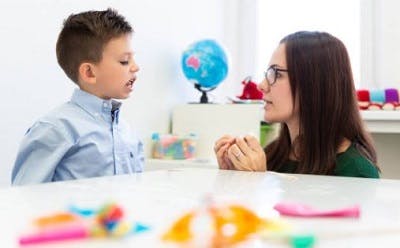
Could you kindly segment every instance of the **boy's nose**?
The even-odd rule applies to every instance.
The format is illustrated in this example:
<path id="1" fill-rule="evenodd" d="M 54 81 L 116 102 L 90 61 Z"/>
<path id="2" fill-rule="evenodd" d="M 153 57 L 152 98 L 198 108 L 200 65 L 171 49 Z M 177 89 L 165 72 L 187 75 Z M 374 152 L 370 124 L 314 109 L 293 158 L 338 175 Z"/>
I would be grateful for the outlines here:
<path id="1" fill-rule="evenodd" d="M 131 65 L 130 69 L 132 72 L 136 72 L 140 70 L 139 66 L 135 63 L 137 62 L 133 62 L 132 67 Z"/>

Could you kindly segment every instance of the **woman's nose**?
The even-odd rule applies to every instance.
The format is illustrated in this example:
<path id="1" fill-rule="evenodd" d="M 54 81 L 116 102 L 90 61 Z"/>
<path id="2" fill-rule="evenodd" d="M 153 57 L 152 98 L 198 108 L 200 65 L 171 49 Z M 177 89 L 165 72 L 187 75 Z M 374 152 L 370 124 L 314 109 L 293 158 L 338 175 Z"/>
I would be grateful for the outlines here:
<path id="1" fill-rule="evenodd" d="M 261 83 L 258 84 L 258 89 L 264 93 L 264 94 L 269 92 L 270 88 L 268 83 L 265 78 Z"/>

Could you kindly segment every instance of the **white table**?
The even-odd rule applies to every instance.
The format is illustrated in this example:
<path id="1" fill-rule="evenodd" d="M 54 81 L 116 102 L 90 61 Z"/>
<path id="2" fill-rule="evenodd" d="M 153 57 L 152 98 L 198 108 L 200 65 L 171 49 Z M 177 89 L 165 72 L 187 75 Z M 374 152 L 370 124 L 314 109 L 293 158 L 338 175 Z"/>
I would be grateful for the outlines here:
<path id="1" fill-rule="evenodd" d="M 162 170 L 169 169 L 192 168 L 198 168 L 217 169 L 219 168 L 216 159 L 201 159 L 203 160 L 195 159 L 171 160 L 165 159 L 160 159 L 146 158 L 146 164 L 144 169 L 145 171 Z"/>
<path id="2" fill-rule="evenodd" d="M 344 207 L 356 204 L 361 205 L 361 219 L 317 219 L 283 218 L 300 232 L 311 232 L 323 236 L 317 242 L 316 247 L 397 247 L 400 243 L 400 181 L 336 177 L 245 172 L 195 168 L 178 168 L 180 169 L 161 170 L 146 172 L 140 174 L 89 179 L 1 189 L 0 194 L 0 241 L 1 247 L 17 247 L 17 237 L 34 218 L 66 209 L 71 204 L 86 207 L 98 207 L 107 201 L 115 201 L 126 209 L 128 219 L 141 221 L 154 227 L 151 232 L 123 240 L 87 240 L 53 244 L 39 247 L 168 247 L 159 240 L 160 234 L 166 230 L 174 220 L 190 209 L 197 207 L 203 196 L 211 193 L 218 204 L 241 203 L 262 215 L 273 213 L 272 207 L 276 202 L 287 201 L 305 203 L 323 209 Z M 290 247 L 284 242 L 276 247 Z"/>

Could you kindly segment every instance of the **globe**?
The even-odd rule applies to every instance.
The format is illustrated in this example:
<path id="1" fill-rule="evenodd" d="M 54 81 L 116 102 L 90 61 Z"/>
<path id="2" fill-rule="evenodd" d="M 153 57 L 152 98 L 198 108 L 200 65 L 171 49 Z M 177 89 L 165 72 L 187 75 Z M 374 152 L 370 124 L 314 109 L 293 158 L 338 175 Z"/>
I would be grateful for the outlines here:
<path id="1" fill-rule="evenodd" d="M 228 73 L 228 62 L 226 54 L 221 46 L 214 40 L 208 39 L 195 42 L 189 45 L 189 46 L 183 53 L 181 62 L 182 64 L 182 69 L 185 76 L 190 82 L 194 83 L 194 87 L 202 93 L 200 101 L 202 103 L 208 103 L 208 98 L 206 92 L 213 90 L 225 79 Z"/>

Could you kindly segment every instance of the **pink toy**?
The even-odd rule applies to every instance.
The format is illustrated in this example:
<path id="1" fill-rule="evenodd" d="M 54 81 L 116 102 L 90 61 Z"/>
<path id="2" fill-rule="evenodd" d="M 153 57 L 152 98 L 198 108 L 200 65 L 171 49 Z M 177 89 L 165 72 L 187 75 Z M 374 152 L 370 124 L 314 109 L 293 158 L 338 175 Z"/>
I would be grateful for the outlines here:
<path id="1" fill-rule="evenodd" d="M 19 242 L 22 245 L 35 244 L 67 240 L 72 240 L 88 238 L 90 235 L 88 229 L 83 226 L 74 226 L 76 227 L 71 227 L 56 229 L 52 229 L 41 231 L 41 232 L 20 237 Z"/>
<path id="2" fill-rule="evenodd" d="M 318 210 L 310 206 L 302 204 L 292 203 L 279 203 L 274 206 L 275 211 L 276 210 L 282 215 L 298 217 L 342 217 L 359 218 L 360 214 L 360 210 L 358 206 L 354 206 L 346 208 L 331 210 Z"/>

